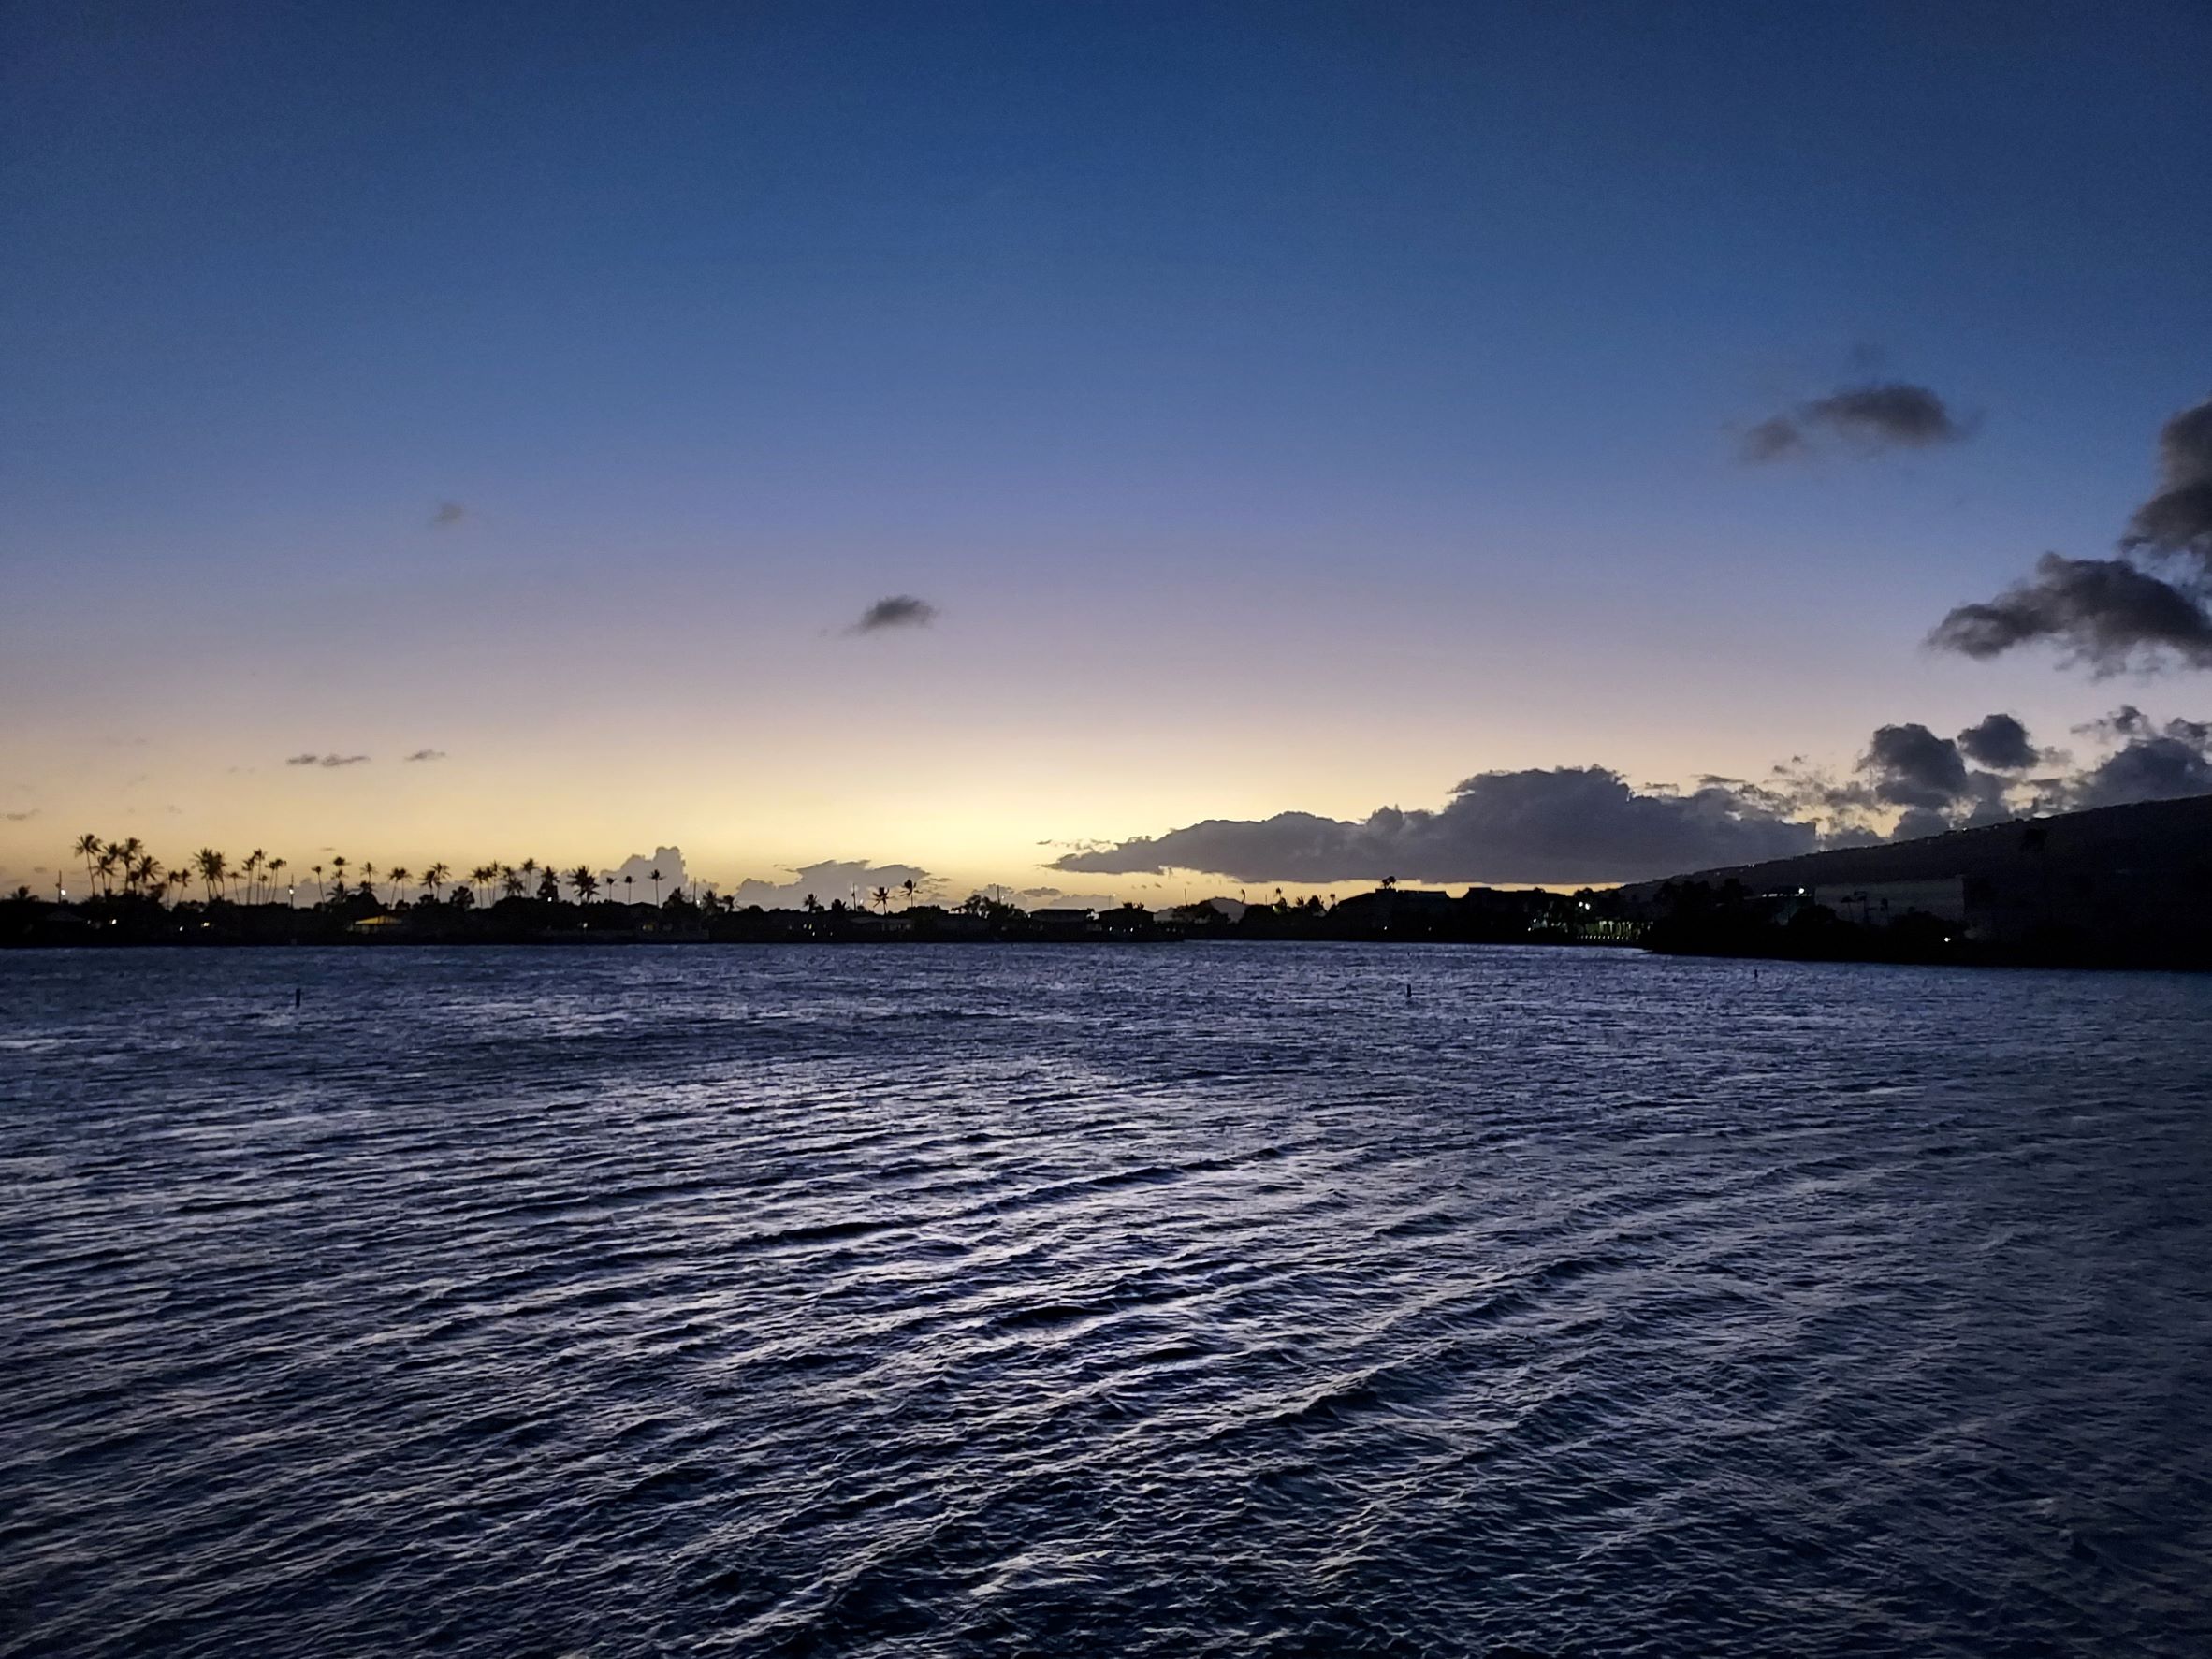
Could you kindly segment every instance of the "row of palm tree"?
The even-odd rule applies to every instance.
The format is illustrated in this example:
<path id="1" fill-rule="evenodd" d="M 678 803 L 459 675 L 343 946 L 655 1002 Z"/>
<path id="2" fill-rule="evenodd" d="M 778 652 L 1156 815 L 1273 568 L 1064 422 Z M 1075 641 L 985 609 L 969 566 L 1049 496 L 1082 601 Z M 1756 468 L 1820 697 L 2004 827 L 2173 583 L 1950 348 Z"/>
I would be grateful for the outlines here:
<path id="1" fill-rule="evenodd" d="M 413 884 L 418 897 L 438 903 L 448 888 L 467 893 L 470 905 L 532 895 L 547 903 L 560 900 L 565 883 L 578 902 L 616 898 L 616 879 L 602 880 L 586 865 L 562 873 L 531 856 L 515 865 L 494 862 L 473 866 L 461 878 L 445 862 L 435 862 L 417 871 L 396 865 L 380 873 L 372 861 L 353 865 L 343 854 L 332 854 L 327 863 L 310 866 L 319 902 L 355 895 L 397 909 Z M 235 866 L 220 850 L 201 848 L 185 867 L 167 869 L 134 837 L 112 842 L 88 832 L 74 842 L 71 854 L 83 862 L 87 894 L 138 895 L 170 901 L 197 882 L 206 900 L 226 899 L 251 904 L 297 901 L 298 888 L 284 878 L 290 863 L 256 848 Z M 647 874 L 655 907 L 661 903 L 664 874 L 657 867 Z M 637 877 L 627 873 L 618 880 L 624 902 L 634 902 Z M 905 883 L 910 901 L 914 883 Z"/>

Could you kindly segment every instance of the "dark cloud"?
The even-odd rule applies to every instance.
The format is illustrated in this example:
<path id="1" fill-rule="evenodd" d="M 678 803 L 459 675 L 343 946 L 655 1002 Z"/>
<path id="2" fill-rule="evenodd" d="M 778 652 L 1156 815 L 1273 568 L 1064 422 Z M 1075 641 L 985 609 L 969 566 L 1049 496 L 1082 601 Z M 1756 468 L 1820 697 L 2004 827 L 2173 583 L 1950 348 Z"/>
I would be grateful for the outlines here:
<path id="1" fill-rule="evenodd" d="M 2160 441 L 2161 489 L 2135 511 L 2121 545 L 2126 549 L 2195 558 L 2207 579 L 2212 579 L 2212 399 L 2171 417 L 2161 429 Z"/>
<path id="2" fill-rule="evenodd" d="M 895 595 L 878 600 L 845 632 L 851 634 L 862 634 L 892 629 L 927 626 L 937 615 L 936 607 L 922 599 L 910 595 Z"/>
<path id="3" fill-rule="evenodd" d="M 1986 660 L 2025 644 L 2047 640 L 2060 647 L 2067 662 L 2086 664 L 2101 676 L 2131 668 L 2155 670 L 2174 661 L 2194 667 L 2212 666 L 2212 400 L 2170 417 L 2160 437 L 2161 490 L 2134 512 L 2119 548 L 2165 566 L 2161 574 L 2122 559 L 2075 560 L 2046 552 L 2030 578 L 1988 602 L 1957 606 L 1928 635 L 1929 646 Z"/>
<path id="4" fill-rule="evenodd" d="M 439 503 L 429 521 L 431 528 L 447 528 L 460 523 L 470 517 L 470 509 L 463 503 L 452 501 L 445 501 Z"/>
<path id="5" fill-rule="evenodd" d="M 409 763 L 426 763 L 438 761 L 447 758 L 446 751 L 431 748 L 425 748 L 410 753 L 403 758 Z"/>
<path id="6" fill-rule="evenodd" d="M 311 751 L 288 757 L 284 764 L 288 766 L 335 768 L 365 764 L 371 758 L 365 754 L 342 755 L 334 752 L 319 754 Z"/>
<path id="7" fill-rule="evenodd" d="M 1991 714 L 1957 735 L 1957 744 L 1965 756 L 1978 764 L 2000 771 L 2021 771 L 2035 765 L 2040 757 L 2024 724 L 2013 715 L 2000 712 Z"/>
<path id="8" fill-rule="evenodd" d="M 2074 788 L 2071 798 L 2074 806 L 2088 808 L 2186 797 L 2212 793 L 2212 758 L 2208 758 L 2204 746 L 2175 735 L 2134 740 L 2090 770 Z"/>
<path id="9" fill-rule="evenodd" d="M 1877 799 L 1885 804 L 1930 810 L 1950 805 L 1968 793 L 1968 770 L 1958 745 L 1950 739 L 1937 737 L 1927 726 L 1915 722 L 1877 728 L 1859 768 L 1870 780 Z"/>
<path id="10" fill-rule="evenodd" d="M 1919 448 L 1957 441 L 1967 435 L 1968 428 L 1954 416 L 1942 399 L 1928 387 L 1899 382 L 1885 382 L 1850 387 L 1776 415 L 1754 426 L 1744 435 L 1740 449 L 1745 459 L 1754 463 L 1773 462 L 1809 453 L 1816 436 L 1831 437 L 1864 454 L 1892 448 Z"/>
<path id="11" fill-rule="evenodd" d="M 18 811 L 9 811 L 0 815 L 8 822 L 27 822 L 39 816 L 39 809 L 36 808 Z"/>
<path id="12" fill-rule="evenodd" d="M 1211 820 L 1151 837 L 1062 855 L 1052 868 L 1095 874 L 1163 873 L 1171 868 L 1201 871 L 1245 881 L 1329 881 L 1395 877 L 1426 881 L 1571 883 L 1630 880 L 1719 865 L 1755 862 L 1812 850 L 1818 839 L 1812 823 L 1788 820 L 1745 791 L 1710 785 L 1685 794 L 1637 791 L 1612 771 L 1595 766 L 1484 773 L 1459 783 L 1446 806 L 1434 811 L 1384 808 L 1358 822 L 1289 811 L 1263 821 Z"/>
<path id="13" fill-rule="evenodd" d="M 1931 647 L 1986 660 L 2031 642 L 2049 641 L 2101 674 L 2160 666 L 2170 653 L 2191 666 L 2212 665 L 2212 615 L 2199 597 L 2121 560 L 2077 560 L 2048 552 L 2037 563 L 2033 576 L 1989 602 L 1959 605 L 1947 614 L 1928 637 Z"/>

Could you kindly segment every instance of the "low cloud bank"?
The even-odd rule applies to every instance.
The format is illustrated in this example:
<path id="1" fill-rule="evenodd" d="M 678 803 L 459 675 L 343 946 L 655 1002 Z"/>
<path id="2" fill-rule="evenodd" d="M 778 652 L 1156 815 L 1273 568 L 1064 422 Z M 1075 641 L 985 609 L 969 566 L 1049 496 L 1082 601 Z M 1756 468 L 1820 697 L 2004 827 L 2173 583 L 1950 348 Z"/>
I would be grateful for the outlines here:
<path id="1" fill-rule="evenodd" d="M 933 896 L 937 880 L 924 868 L 896 864 L 876 866 L 864 861 L 823 860 L 794 869 L 792 880 L 780 882 L 748 878 L 729 895 L 740 906 L 758 905 L 765 909 L 793 908 L 810 895 L 824 905 L 838 900 L 867 902 L 867 896 L 880 887 L 904 896 L 904 882 L 912 879 L 920 896 Z"/>
<path id="2" fill-rule="evenodd" d="M 1757 782 L 1709 776 L 1689 792 L 1633 787 L 1618 773 L 1597 766 L 1487 772 L 1461 781 L 1438 809 L 1383 808 L 1357 822 L 1290 810 L 1264 820 L 1207 820 L 1159 835 L 1077 848 L 1052 862 L 1054 870 L 1101 875 L 1205 873 L 1245 882 L 1325 882 L 1397 877 L 1415 881 L 1567 884 L 1627 881 L 1878 840 L 1903 839 L 2040 812 L 2212 793 L 2212 723 L 2172 720 L 2159 727 L 2130 707 L 2091 733 L 2115 751 L 2078 772 L 2034 776 L 2032 768 L 2063 761 L 2059 752 L 2038 749 L 2017 717 L 1995 713 L 1950 738 L 1914 721 L 1877 728 L 1849 776 L 1837 778 L 1792 761 Z"/>
<path id="3" fill-rule="evenodd" d="M 337 768 L 367 764 L 371 758 L 368 754 L 341 754 L 336 752 L 319 753 L 309 751 L 288 757 L 284 763 L 287 766 L 303 767 Z"/>

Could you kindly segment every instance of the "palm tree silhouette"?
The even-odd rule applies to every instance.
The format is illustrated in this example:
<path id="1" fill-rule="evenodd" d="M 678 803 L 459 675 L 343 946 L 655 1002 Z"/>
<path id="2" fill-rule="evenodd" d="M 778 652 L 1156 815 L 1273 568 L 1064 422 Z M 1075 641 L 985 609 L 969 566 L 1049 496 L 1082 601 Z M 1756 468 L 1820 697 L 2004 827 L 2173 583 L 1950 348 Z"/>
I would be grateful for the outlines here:
<path id="1" fill-rule="evenodd" d="M 103 845 L 95 863 L 95 869 L 100 880 L 103 891 L 111 893 L 114 873 L 121 855 L 119 845 L 110 843 Z"/>
<path id="2" fill-rule="evenodd" d="M 634 874 L 625 874 L 622 879 L 625 889 L 625 901 L 629 902 L 633 895 L 629 890 L 633 888 L 634 880 Z"/>
<path id="3" fill-rule="evenodd" d="M 145 850 L 139 837 L 133 836 L 112 844 L 109 849 L 115 855 L 123 876 L 126 894 L 135 889 L 134 867 Z"/>
<path id="4" fill-rule="evenodd" d="M 405 883 L 410 878 L 412 872 L 405 866 L 395 866 L 386 873 L 393 883 L 393 896 L 391 902 L 395 909 L 399 906 Z"/>
<path id="5" fill-rule="evenodd" d="M 880 911 L 887 912 L 888 905 L 891 895 L 887 888 L 880 885 L 874 889 L 870 896 Z"/>
<path id="6" fill-rule="evenodd" d="M 246 897 L 249 905 L 256 901 L 258 873 L 267 858 L 263 850 L 255 848 L 247 854 L 241 866 L 246 879 Z"/>
<path id="7" fill-rule="evenodd" d="M 141 853 L 130 866 L 126 872 L 126 887 L 132 891 L 142 887 L 151 895 L 157 897 L 162 884 L 163 867 L 157 858 L 150 853 Z"/>
<path id="8" fill-rule="evenodd" d="M 89 832 L 80 836 L 72 847 L 72 852 L 81 858 L 85 864 L 86 892 L 89 897 L 94 882 L 94 862 L 103 849 L 103 843 L 98 836 Z"/>
<path id="9" fill-rule="evenodd" d="M 598 880 L 588 866 L 580 865 L 571 871 L 568 879 L 577 895 L 579 902 L 589 902 L 598 890 Z"/>
<path id="10" fill-rule="evenodd" d="M 917 884 L 913 877 L 908 877 L 902 884 L 907 908 L 911 909 L 917 893 Z"/>
<path id="11" fill-rule="evenodd" d="M 195 859 L 197 873 L 211 903 L 215 899 L 228 874 L 226 856 L 218 851 L 204 848 L 196 852 Z"/>
<path id="12" fill-rule="evenodd" d="M 434 863 L 423 871 L 421 879 L 428 888 L 433 903 L 438 898 L 440 889 L 450 876 L 450 867 L 442 862 Z"/>
<path id="13" fill-rule="evenodd" d="M 282 857 L 275 857 L 268 862 L 267 867 L 270 881 L 270 893 L 273 899 L 273 890 L 282 872 L 288 867 L 287 861 Z M 287 908 L 290 907 L 292 895 L 287 887 Z"/>
<path id="14" fill-rule="evenodd" d="M 319 864 L 310 867 L 316 880 L 318 890 L 318 902 L 327 897 L 327 889 L 324 882 L 325 866 Z"/>
<path id="15" fill-rule="evenodd" d="M 560 899 L 560 876 L 549 865 L 544 868 L 539 878 L 536 890 L 536 896 L 541 902 L 558 903 Z M 526 864 L 526 868 L 534 864 L 533 860 Z"/>
<path id="16" fill-rule="evenodd" d="M 525 883 L 522 876 L 513 866 L 501 866 L 500 881 L 503 898 L 522 898 L 525 894 Z"/>
<path id="17" fill-rule="evenodd" d="M 337 896 L 341 899 L 344 897 L 345 884 L 345 874 L 348 861 L 342 854 L 333 854 L 331 861 L 334 880 L 337 890 Z"/>
<path id="18" fill-rule="evenodd" d="M 655 867 L 649 873 L 648 878 L 654 887 L 654 904 L 657 909 L 660 904 L 660 885 L 663 879 L 662 874 L 659 868 Z"/>

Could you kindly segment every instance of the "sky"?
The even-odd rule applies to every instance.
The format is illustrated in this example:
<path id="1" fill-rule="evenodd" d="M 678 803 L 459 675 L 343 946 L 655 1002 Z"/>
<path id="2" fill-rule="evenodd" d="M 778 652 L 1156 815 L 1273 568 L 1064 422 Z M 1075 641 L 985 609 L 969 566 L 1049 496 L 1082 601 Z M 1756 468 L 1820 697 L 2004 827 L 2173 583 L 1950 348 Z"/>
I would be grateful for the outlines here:
<path id="1" fill-rule="evenodd" d="M 2193 619 L 2093 651 L 2077 590 L 2129 559 L 2200 606 L 2193 531 L 2121 558 L 2132 518 L 2198 454 L 2160 435 L 2212 392 L 2212 13 L 2189 0 L 2070 5 L 63 5 L 28 0 L 0 13 L 0 882 L 51 886 L 78 834 L 138 835 L 173 865 L 198 846 L 392 862 L 596 864 L 678 851 L 691 875 L 769 893 L 811 868 L 919 870 L 934 886 L 1152 899 L 1254 882 L 1630 880 L 1661 859 L 1894 828 L 2112 796 L 2095 767 L 2135 744 L 2190 745 L 2212 703 Z M 2038 758 L 1933 803 L 1885 727 L 1949 742 L 1998 711 L 2025 723 Z M 1549 853 L 1593 813 L 1620 834 Z M 2030 584 L 2000 617 L 1948 619 Z"/>

